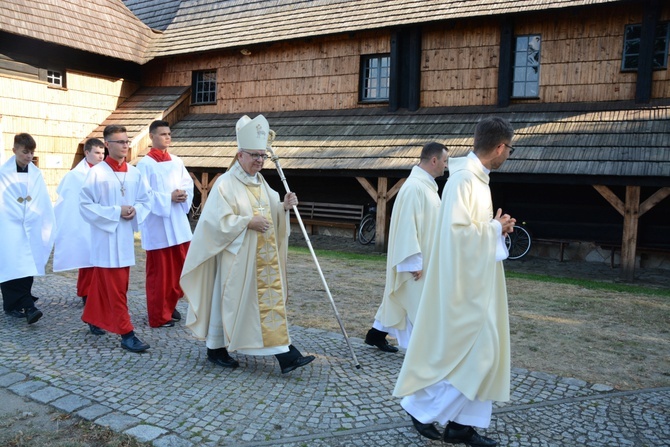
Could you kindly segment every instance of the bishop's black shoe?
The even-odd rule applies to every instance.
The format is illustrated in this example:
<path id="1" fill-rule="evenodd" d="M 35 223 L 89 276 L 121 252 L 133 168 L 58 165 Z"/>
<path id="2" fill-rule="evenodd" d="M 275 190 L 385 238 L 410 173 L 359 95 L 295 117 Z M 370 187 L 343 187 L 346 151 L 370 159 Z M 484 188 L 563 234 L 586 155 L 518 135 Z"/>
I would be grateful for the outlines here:
<path id="1" fill-rule="evenodd" d="M 26 318 L 28 324 L 32 324 L 38 321 L 43 315 L 43 314 L 40 310 L 35 307 L 32 307 L 25 310 L 25 314 Z"/>
<path id="2" fill-rule="evenodd" d="M 302 356 L 295 359 L 291 362 L 285 366 L 281 366 L 281 370 L 282 374 L 288 373 L 298 368 L 306 365 L 310 363 L 315 360 L 315 356 L 311 355 L 306 356 Z"/>
<path id="3" fill-rule="evenodd" d="M 497 446 L 497 442 L 490 438 L 478 434 L 473 427 L 457 424 L 453 422 L 449 422 L 444 432 L 443 438 L 444 442 L 456 444 L 462 443 L 472 447 L 493 447 Z"/>
<path id="4" fill-rule="evenodd" d="M 180 312 L 179 312 L 176 308 L 172 314 L 172 320 L 176 322 L 176 321 L 180 321 L 182 318 L 182 316 Z"/>
<path id="5" fill-rule="evenodd" d="M 212 349 L 207 348 L 207 357 L 209 361 L 219 366 L 226 368 L 235 368 L 239 367 L 239 362 L 230 356 L 226 348 Z"/>
<path id="6" fill-rule="evenodd" d="M 398 348 L 389 344 L 386 338 L 387 333 L 376 329 L 375 328 L 371 328 L 366 335 L 365 343 L 372 346 L 375 346 L 382 351 L 392 353 L 398 352 Z"/>
<path id="7" fill-rule="evenodd" d="M 414 426 L 418 433 L 423 436 L 430 439 L 434 440 L 438 440 L 442 438 L 442 436 L 434 424 L 426 424 L 419 421 L 410 414 L 411 419 Z"/>

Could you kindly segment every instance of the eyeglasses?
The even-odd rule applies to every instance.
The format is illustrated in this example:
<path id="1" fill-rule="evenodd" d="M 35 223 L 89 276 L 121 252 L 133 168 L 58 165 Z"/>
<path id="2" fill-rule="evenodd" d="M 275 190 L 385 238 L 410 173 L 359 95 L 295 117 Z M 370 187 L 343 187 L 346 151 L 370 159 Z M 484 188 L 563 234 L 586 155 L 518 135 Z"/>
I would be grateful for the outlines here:
<path id="1" fill-rule="evenodd" d="M 131 141 L 129 140 L 105 140 L 109 143 L 115 143 L 123 145 L 130 145 L 131 143 Z"/>
<path id="2" fill-rule="evenodd" d="M 240 151 L 243 152 L 250 156 L 254 161 L 264 160 L 262 161 L 264 161 L 268 159 L 270 157 L 266 154 L 262 154 L 249 152 L 244 150 Z"/>
<path id="3" fill-rule="evenodd" d="M 509 154 L 511 156 L 515 150 L 515 147 L 512 146 L 505 143 L 503 143 L 504 145 L 510 149 Z"/>

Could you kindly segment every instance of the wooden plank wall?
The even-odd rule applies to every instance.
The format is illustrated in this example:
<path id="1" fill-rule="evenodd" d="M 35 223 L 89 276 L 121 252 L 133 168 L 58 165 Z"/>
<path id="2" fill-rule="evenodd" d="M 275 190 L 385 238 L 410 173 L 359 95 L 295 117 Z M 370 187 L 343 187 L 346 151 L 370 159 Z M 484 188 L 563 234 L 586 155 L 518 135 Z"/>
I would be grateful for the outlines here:
<path id="1" fill-rule="evenodd" d="M 137 83 L 91 75 L 83 72 L 68 71 L 66 75 L 67 89 L 49 88 L 46 83 L 11 77 L 0 77 L 0 110 L 4 111 L 2 133 L 7 158 L 11 156 L 14 135 L 21 132 L 28 132 L 35 138 L 37 145 L 36 154 L 39 158 L 39 167 L 43 171 L 52 199 L 56 199 L 56 188 L 61 179 L 71 168 L 79 142 L 98 126 L 126 98 L 132 94 L 138 87 Z"/>
<path id="2" fill-rule="evenodd" d="M 236 113 L 240 112 L 345 109 L 365 106 L 358 103 L 358 91 L 360 55 L 389 52 L 390 30 L 376 31 L 249 47 L 250 55 L 244 56 L 237 50 L 171 58 L 164 61 L 153 61 L 144 72 L 144 85 L 159 86 L 190 85 L 192 70 L 218 69 L 218 105 L 192 107 L 194 113 Z M 642 6 L 620 5 L 595 6 L 566 10 L 517 15 L 513 17 L 515 35 L 540 33 L 542 37 L 540 99 L 518 100 L 513 102 L 549 102 L 553 103 L 630 100 L 635 98 L 636 73 L 620 71 L 624 29 L 627 24 L 642 23 Z M 500 19 L 488 17 L 425 25 L 422 32 L 421 87 L 421 107 L 492 105 L 496 103 L 499 60 Z M 670 98 L 670 70 L 654 71 L 653 98 Z M 670 19 L 670 2 L 662 6 L 661 21 Z"/>
<path id="3" fill-rule="evenodd" d="M 360 107 L 358 103 L 358 91 L 360 56 L 364 54 L 388 53 L 390 49 L 390 33 L 385 31 L 377 33 L 364 33 L 316 39 L 306 42 L 292 42 L 252 48 L 250 56 L 244 56 L 238 51 L 225 51 L 219 53 L 170 59 L 169 62 L 149 63 L 150 69 L 144 71 L 143 84 L 149 86 L 191 85 L 191 70 L 217 69 L 217 105 L 192 107 L 193 113 L 235 113 L 255 111 L 279 111 L 345 109 Z"/>

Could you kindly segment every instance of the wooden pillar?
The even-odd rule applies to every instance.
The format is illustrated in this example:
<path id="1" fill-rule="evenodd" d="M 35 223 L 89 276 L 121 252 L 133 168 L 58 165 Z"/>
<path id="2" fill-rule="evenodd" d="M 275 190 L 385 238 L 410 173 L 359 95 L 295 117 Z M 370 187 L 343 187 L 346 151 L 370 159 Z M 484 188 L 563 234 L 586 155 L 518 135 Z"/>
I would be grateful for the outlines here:
<path id="1" fill-rule="evenodd" d="M 388 180 L 385 176 L 378 179 L 377 198 L 376 231 L 375 238 L 375 246 L 376 250 L 382 252 L 386 251 L 387 245 L 387 194 Z"/>
<path id="2" fill-rule="evenodd" d="M 635 259 L 637 243 L 638 224 L 640 204 L 640 186 L 626 186 L 626 197 L 624 207 L 624 215 L 621 258 L 622 256 L 622 271 L 621 275 L 624 280 L 629 281 L 634 280 Z"/>
<path id="3" fill-rule="evenodd" d="M 640 203 L 640 186 L 626 186 L 626 193 L 625 202 L 622 202 L 608 187 L 601 185 L 592 185 L 624 218 L 623 227 L 622 244 L 622 267 L 621 278 L 627 281 L 632 281 L 634 278 L 635 258 L 637 246 L 637 239 L 639 218 L 661 201 L 670 195 L 670 187 L 664 187 L 659 189 L 648 198 L 644 202 Z"/>
<path id="4" fill-rule="evenodd" d="M 203 207 L 207 199 L 208 194 L 216 180 L 221 174 L 217 174 L 209 181 L 209 173 L 204 171 L 201 175 L 201 179 L 198 179 L 196 175 L 192 172 L 188 172 L 194 182 L 194 185 L 201 194 L 201 208 Z"/>
<path id="5" fill-rule="evenodd" d="M 362 177 L 355 177 L 368 193 L 375 201 L 377 207 L 375 245 L 376 249 L 383 252 L 387 251 L 388 241 L 389 208 L 388 204 L 395 196 L 406 179 L 402 179 L 395 183 L 392 188 L 388 189 L 388 179 L 385 177 L 378 178 L 378 183 L 377 188 L 373 187 L 368 180 Z"/>

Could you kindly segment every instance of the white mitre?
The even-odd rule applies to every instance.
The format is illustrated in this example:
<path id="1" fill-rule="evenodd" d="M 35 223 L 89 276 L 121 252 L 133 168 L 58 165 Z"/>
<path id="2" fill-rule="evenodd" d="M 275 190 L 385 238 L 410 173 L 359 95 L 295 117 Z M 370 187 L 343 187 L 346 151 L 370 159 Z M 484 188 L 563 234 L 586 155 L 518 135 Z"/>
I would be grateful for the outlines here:
<path id="1" fill-rule="evenodd" d="M 236 125 L 237 142 L 238 146 L 238 151 L 245 150 L 266 150 L 268 145 L 269 123 L 263 115 L 259 115 L 252 119 L 245 115 L 239 119 Z"/>

